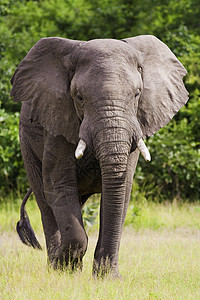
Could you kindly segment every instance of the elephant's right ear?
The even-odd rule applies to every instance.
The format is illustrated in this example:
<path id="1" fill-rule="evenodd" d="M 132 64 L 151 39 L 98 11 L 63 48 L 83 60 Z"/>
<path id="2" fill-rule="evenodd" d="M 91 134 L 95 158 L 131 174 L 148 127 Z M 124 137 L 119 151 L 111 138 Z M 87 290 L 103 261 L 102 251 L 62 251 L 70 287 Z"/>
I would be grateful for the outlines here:
<path id="1" fill-rule="evenodd" d="M 69 61 L 68 56 L 83 42 L 70 40 L 59 38 L 43 38 L 37 42 L 18 66 L 11 80 L 12 85 L 11 96 L 14 96 L 14 101 L 31 101 L 30 120 L 39 122 L 50 134 L 55 136 L 62 135 L 70 142 L 77 145 L 80 122 L 77 116 L 72 99 L 70 96 L 70 76 L 67 63 Z"/>

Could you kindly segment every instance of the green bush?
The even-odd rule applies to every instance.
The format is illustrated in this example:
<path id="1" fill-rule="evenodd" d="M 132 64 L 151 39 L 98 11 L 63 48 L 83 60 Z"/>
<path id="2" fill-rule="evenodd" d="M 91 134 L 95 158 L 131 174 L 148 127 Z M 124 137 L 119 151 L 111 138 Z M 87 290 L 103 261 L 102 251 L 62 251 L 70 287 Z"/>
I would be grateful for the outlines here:
<path id="1" fill-rule="evenodd" d="M 141 157 L 136 175 L 136 179 L 148 199 L 160 201 L 173 198 L 182 199 L 199 200 L 200 188 L 199 184 L 200 178 L 200 155 L 199 142 L 195 142 L 192 132 L 191 122 L 189 125 L 188 120 L 184 118 L 180 122 L 173 121 L 169 123 L 169 125 L 160 130 L 154 137 L 150 138 L 147 142 L 152 158 L 152 162 L 146 163 Z"/>
<path id="2" fill-rule="evenodd" d="M 19 143 L 18 130 L 19 114 L 18 112 L 14 113 L 6 113 L 4 109 L 0 109 L 0 125 L 1 129 L 0 134 L 0 166 L 1 164 L 0 173 L 0 190 L 2 197 L 6 193 L 8 193 L 15 189 L 19 189 L 27 185 L 27 181 L 24 169 L 20 151 Z"/>
<path id="3" fill-rule="evenodd" d="M 187 200 L 198 199 L 199 191 L 199 140 L 200 124 L 199 120 L 200 110 L 200 90 L 199 86 L 200 78 L 199 56 L 200 52 L 200 29 L 199 25 L 200 13 L 198 0 L 181 0 L 177 2 L 173 0 L 164 1 L 160 0 L 149 1 L 145 0 L 126 1 L 122 0 L 54 0 L 1 0 L 0 5 L 0 101 L 1 105 L 0 116 L 1 129 L 0 134 L 0 161 L 1 165 L 0 174 L 0 193 L 7 193 L 11 190 L 23 189 L 28 185 L 20 152 L 18 136 L 18 122 L 20 105 L 11 101 L 9 94 L 11 89 L 10 80 L 17 65 L 31 48 L 40 38 L 50 36 L 59 36 L 72 39 L 86 40 L 96 38 L 121 38 L 144 34 L 154 34 L 169 46 L 189 72 L 184 80 L 187 88 L 190 93 L 190 99 L 187 105 L 180 111 L 172 122 L 147 141 L 152 157 L 152 162 L 148 165 L 141 158 L 136 173 L 138 192 L 143 197 L 161 201 L 167 198 L 181 198 Z"/>

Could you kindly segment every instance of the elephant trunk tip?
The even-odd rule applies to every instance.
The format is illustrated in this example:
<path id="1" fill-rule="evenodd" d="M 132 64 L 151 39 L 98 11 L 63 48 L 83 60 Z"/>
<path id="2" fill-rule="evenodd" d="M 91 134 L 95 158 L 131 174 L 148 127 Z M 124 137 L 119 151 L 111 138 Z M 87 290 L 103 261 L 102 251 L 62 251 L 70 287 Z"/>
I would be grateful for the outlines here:
<path id="1" fill-rule="evenodd" d="M 86 143 L 81 139 L 80 139 L 76 149 L 75 154 L 76 159 L 80 159 L 83 155 L 86 148 Z"/>
<path id="2" fill-rule="evenodd" d="M 141 139 L 140 139 L 137 145 L 137 146 L 145 160 L 148 162 L 152 161 L 151 160 L 151 156 L 148 149 L 147 148 L 143 140 Z"/>

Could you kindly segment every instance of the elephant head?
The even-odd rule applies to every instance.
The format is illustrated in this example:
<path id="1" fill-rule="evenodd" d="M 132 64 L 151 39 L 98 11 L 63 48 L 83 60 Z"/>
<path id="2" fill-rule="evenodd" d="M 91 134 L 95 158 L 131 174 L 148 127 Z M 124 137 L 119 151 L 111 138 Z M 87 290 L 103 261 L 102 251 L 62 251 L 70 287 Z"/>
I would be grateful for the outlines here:
<path id="1" fill-rule="evenodd" d="M 104 124 L 108 118 L 123 117 L 130 122 L 133 141 L 138 144 L 141 138 L 145 138 L 152 135 L 169 122 L 182 106 L 187 102 L 188 94 L 181 79 L 186 74 L 186 70 L 167 46 L 155 37 L 147 35 L 124 39 L 120 41 L 111 39 L 93 40 L 86 42 L 76 41 L 59 38 L 43 38 L 32 48 L 24 59 L 19 65 L 11 81 L 13 85 L 11 93 L 15 101 L 23 101 L 32 100 L 30 119 L 41 123 L 48 132 L 55 136 L 62 135 L 70 142 L 76 145 L 80 137 L 91 146 L 91 123 L 96 122 L 95 116 L 99 115 L 98 110 L 105 108 L 102 116 Z M 121 108 L 121 113 L 117 111 L 118 103 Z M 84 149 L 84 142 L 79 149 Z M 77 150 L 77 157 L 79 152 L 84 150 Z"/>
<path id="2" fill-rule="evenodd" d="M 116 258 L 119 247 L 119 241 L 125 207 L 124 203 L 127 194 L 127 172 L 130 154 L 139 148 L 146 160 L 150 161 L 150 155 L 142 139 L 152 135 L 169 122 L 182 106 L 187 102 L 188 94 L 182 81 L 182 77 L 186 74 L 186 70 L 167 46 L 154 36 L 138 36 L 121 40 L 106 39 L 92 40 L 87 42 L 70 40 L 59 38 L 45 38 L 40 40 L 29 52 L 17 68 L 12 79 L 13 87 L 11 93 L 15 101 L 31 101 L 30 120 L 40 123 L 48 133 L 54 136 L 64 136 L 69 143 L 73 144 L 76 158 L 80 159 L 84 154 L 86 148 L 93 152 L 100 165 L 102 180 L 102 234 L 96 254 L 97 261 L 110 255 L 115 258 L 113 264 L 116 264 Z"/>

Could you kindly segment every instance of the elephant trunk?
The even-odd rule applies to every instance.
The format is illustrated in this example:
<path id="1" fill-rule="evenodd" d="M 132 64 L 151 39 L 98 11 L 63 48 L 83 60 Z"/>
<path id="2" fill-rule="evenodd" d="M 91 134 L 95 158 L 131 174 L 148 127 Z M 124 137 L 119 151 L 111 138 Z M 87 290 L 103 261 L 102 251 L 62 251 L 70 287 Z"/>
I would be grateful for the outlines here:
<path id="1" fill-rule="evenodd" d="M 102 244 L 107 246 L 105 253 L 110 253 L 110 255 L 114 255 L 119 245 L 119 241 L 121 233 L 121 229 L 123 216 L 124 206 L 126 192 L 127 164 L 127 157 L 122 154 L 115 154 L 109 159 L 105 161 L 101 159 L 100 162 L 102 178 L 102 198 L 103 220 L 104 227 L 102 234 L 104 241 Z"/>
<path id="2" fill-rule="evenodd" d="M 91 144 L 95 155 L 100 165 L 102 181 L 102 192 L 101 211 L 103 212 L 101 218 L 101 237 L 95 252 L 95 257 L 94 270 L 98 272 L 102 267 L 106 269 L 110 267 L 117 270 L 118 254 L 122 227 L 125 211 L 125 203 L 128 173 L 127 167 L 129 157 L 132 147 L 134 141 L 146 160 L 150 160 L 150 155 L 143 141 L 137 136 L 141 136 L 138 123 L 135 120 L 135 126 L 129 122 L 127 122 L 127 119 L 120 115 L 113 115 L 104 117 L 99 114 L 95 120 L 85 118 L 83 122 L 79 133 L 80 139 L 77 147 L 75 153 L 77 159 L 81 158 L 84 154 L 86 147 L 91 148 Z"/>
<path id="3" fill-rule="evenodd" d="M 95 254 L 96 271 L 99 272 L 99 269 L 105 268 L 105 272 L 109 267 L 115 270 L 119 267 L 117 266 L 118 258 L 118 251 L 120 242 L 123 219 L 127 180 L 127 168 L 128 158 L 131 147 L 131 139 L 127 139 L 127 130 L 111 129 L 103 130 L 96 136 L 99 143 L 95 143 L 95 152 L 100 164 L 102 179 L 102 195 L 101 208 L 102 212 L 101 221 L 101 228 L 102 228 L 100 245 Z"/>
<path id="4" fill-rule="evenodd" d="M 101 142 L 105 144 L 113 139 L 113 142 L 117 144 L 119 140 L 130 143 L 136 143 L 137 147 L 146 161 L 149 162 L 151 158 L 150 154 L 142 138 L 143 134 L 141 130 L 140 125 L 136 117 L 134 117 L 134 112 L 131 113 L 118 105 L 117 109 L 113 107 L 112 100 L 107 103 L 110 104 L 110 108 L 105 109 L 105 107 L 96 107 L 96 111 L 90 107 L 90 109 L 85 116 L 80 129 L 79 135 L 80 139 L 75 152 L 75 156 L 78 160 L 83 156 L 86 148 L 92 148 L 96 152 L 95 148 L 95 144 L 97 145 Z M 98 128 L 101 130 L 98 133 Z M 116 138 L 117 134 L 119 136 Z M 95 112 L 98 111 L 98 114 Z"/>

